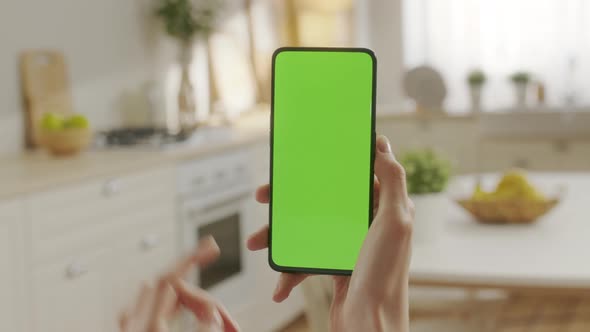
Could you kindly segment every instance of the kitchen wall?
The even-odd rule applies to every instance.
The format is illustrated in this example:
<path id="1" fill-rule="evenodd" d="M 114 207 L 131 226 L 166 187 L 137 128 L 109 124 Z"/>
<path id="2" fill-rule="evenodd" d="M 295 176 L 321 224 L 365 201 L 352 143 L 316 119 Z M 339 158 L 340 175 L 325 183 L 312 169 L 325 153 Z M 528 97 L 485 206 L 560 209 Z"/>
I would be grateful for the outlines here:
<path id="1" fill-rule="evenodd" d="M 68 0 L 34 1 L 7 0 L 0 3 L 0 154 L 18 151 L 22 145 L 22 116 L 18 70 L 18 54 L 25 49 L 48 48 L 59 49 L 63 51 L 68 61 L 75 111 L 88 115 L 95 127 L 106 127 L 117 118 L 114 109 L 121 92 L 126 89 L 135 89 L 144 81 L 161 71 L 162 58 L 171 57 L 167 54 L 162 55 L 163 42 L 154 26 L 149 12 L 145 6 L 150 1 L 140 0 Z"/>
<path id="2" fill-rule="evenodd" d="M 378 112 L 383 113 L 404 110 L 404 98 L 401 84 L 404 70 L 403 66 L 402 17 L 402 0 L 359 0 L 356 5 L 357 41 L 358 46 L 371 48 L 375 53 L 378 59 L 377 64 L 377 96 Z"/>
<path id="3" fill-rule="evenodd" d="M 152 2 L 148 0 L 54 0 L 50 1 L 4 0 L 0 6 L 0 154 L 19 152 L 22 148 L 23 127 L 18 70 L 18 55 L 22 50 L 40 48 L 62 49 L 68 60 L 75 111 L 87 115 L 95 128 L 106 128 L 118 123 L 120 115 L 117 111 L 120 95 L 126 90 L 137 90 L 142 83 L 149 79 L 165 80 L 168 96 L 173 95 L 177 81 L 172 63 L 175 57 L 175 48 L 169 39 L 163 38 L 147 6 Z M 402 67 L 401 0 L 385 1 L 357 0 L 358 45 L 375 49 L 379 59 L 378 72 L 378 100 L 380 112 L 400 109 L 402 100 L 400 82 Z M 169 120 L 174 101 L 169 98 L 166 103 Z"/>

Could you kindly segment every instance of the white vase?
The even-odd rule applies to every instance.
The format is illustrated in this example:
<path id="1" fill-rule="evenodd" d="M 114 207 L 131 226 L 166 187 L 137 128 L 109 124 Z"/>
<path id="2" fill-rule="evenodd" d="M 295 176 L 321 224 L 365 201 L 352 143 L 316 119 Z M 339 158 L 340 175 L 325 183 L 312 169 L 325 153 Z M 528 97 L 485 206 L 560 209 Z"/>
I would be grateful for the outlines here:
<path id="1" fill-rule="evenodd" d="M 177 98 L 178 102 L 178 111 L 179 127 L 182 132 L 189 133 L 195 129 L 196 125 L 196 116 L 195 93 L 190 73 L 190 69 L 193 59 L 192 60 L 193 54 L 192 49 L 193 45 L 191 40 L 182 44 L 180 49 L 179 60 L 181 72 L 181 80 L 179 86 L 178 94 Z"/>
<path id="2" fill-rule="evenodd" d="M 413 241 L 415 244 L 428 243 L 436 241 L 442 229 L 442 226 L 445 221 L 445 214 L 450 203 L 445 193 L 434 193 L 430 194 L 410 195 L 410 196 L 415 206 L 415 216 L 413 232 Z"/>
<path id="3" fill-rule="evenodd" d="M 475 113 L 479 113 L 481 110 L 481 103 L 482 89 L 482 85 L 480 84 L 474 84 L 470 85 L 470 95 L 471 107 L 471 111 Z"/>
<path id="4" fill-rule="evenodd" d="M 527 91 L 527 87 L 528 87 L 527 83 L 515 83 L 515 89 L 516 105 L 515 105 L 518 110 L 524 110 L 526 107 Z"/>

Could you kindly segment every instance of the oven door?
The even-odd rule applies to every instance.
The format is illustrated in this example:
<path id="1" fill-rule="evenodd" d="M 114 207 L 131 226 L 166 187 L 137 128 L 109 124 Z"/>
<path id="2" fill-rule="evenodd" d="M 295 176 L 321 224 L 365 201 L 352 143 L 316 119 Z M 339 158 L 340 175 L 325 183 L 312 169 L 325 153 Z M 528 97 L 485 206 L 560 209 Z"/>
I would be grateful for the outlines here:
<path id="1" fill-rule="evenodd" d="M 252 255 L 248 255 L 245 246 L 245 239 L 251 232 L 255 231 L 252 220 L 252 206 L 254 202 L 251 190 L 245 190 L 209 200 L 209 204 L 203 204 L 203 200 L 196 200 L 193 204 L 185 201 L 183 209 L 183 251 L 189 251 L 196 247 L 199 239 L 211 234 L 217 242 L 221 250 L 220 258 L 205 269 L 198 269 L 189 277 L 198 286 L 206 290 L 225 305 L 232 312 L 238 312 L 253 301 L 255 280 L 253 267 Z"/>

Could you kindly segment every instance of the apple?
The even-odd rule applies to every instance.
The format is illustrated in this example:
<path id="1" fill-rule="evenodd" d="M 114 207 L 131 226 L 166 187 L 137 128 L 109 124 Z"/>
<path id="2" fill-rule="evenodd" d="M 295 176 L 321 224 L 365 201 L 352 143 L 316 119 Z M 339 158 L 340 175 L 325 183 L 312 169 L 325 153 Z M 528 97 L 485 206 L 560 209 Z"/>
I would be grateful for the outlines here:
<path id="1" fill-rule="evenodd" d="M 64 127 L 67 128 L 71 128 L 84 129 L 89 127 L 89 123 L 86 117 L 82 115 L 78 114 L 76 114 L 66 119 L 64 123 Z"/>
<path id="2" fill-rule="evenodd" d="M 45 113 L 41 121 L 41 127 L 46 130 L 53 131 L 59 131 L 63 129 L 64 127 L 64 118 L 60 114 L 52 113 Z"/>

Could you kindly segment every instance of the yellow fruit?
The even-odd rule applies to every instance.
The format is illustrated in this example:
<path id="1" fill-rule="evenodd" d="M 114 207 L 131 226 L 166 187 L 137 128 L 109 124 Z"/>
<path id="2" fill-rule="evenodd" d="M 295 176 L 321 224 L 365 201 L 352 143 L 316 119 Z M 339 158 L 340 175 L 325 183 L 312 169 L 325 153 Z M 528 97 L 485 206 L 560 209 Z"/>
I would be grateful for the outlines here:
<path id="1" fill-rule="evenodd" d="M 515 199 L 532 200 L 544 200 L 544 196 L 535 189 L 529 182 L 524 172 L 519 170 L 513 170 L 504 174 L 504 175 L 498 184 L 493 195 L 496 199 L 503 200 Z"/>
<path id="2" fill-rule="evenodd" d="M 528 180 L 525 172 L 520 170 L 512 170 L 505 173 L 493 192 L 485 192 L 478 183 L 472 196 L 472 200 L 477 201 L 483 201 L 490 202 L 497 201 L 516 200 L 539 201 L 544 201 L 545 199 L 544 195 L 537 190 Z"/>
<path id="3" fill-rule="evenodd" d="M 489 193 L 485 191 L 482 189 L 480 184 L 477 184 L 474 192 L 472 196 L 472 200 L 477 201 L 488 201 L 492 199 L 493 199 L 493 193 Z"/>

